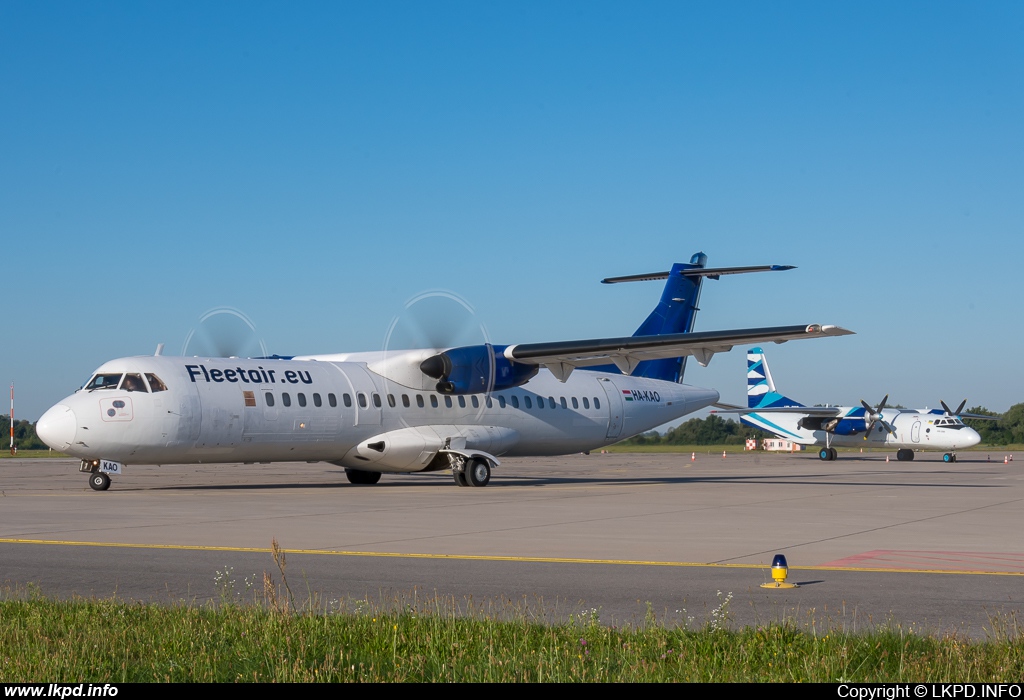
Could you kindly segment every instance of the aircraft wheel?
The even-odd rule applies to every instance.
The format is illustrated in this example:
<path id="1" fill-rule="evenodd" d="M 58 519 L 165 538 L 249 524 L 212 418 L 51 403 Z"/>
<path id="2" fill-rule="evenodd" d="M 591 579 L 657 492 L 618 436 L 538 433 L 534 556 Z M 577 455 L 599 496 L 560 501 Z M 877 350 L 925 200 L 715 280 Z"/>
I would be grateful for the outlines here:
<path id="1" fill-rule="evenodd" d="M 466 472 L 455 469 L 453 471 L 453 477 L 456 483 L 460 487 L 465 487 L 469 486 L 469 481 L 468 483 Z"/>
<path id="2" fill-rule="evenodd" d="M 106 473 L 96 472 L 91 474 L 89 480 L 89 484 L 92 489 L 99 491 L 105 491 L 110 487 L 111 481 L 110 477 Z"/>
<path id="3" fill-rule="evenodd" d="M 468 480 L 471 485 L 475 487 L 482 487 L 487 485 L 491 477 L 491 470 L 489 462 L 483 459 L 477 459 L 470 464 L 468 470 Z"/>
<path id="4" fill-rule="evenodd" d="M 351 484 L 362 485 L 370 485 L 378 483 L 381 477 L 381 472 L 366 471 L 346 468 L 346 476 Z"/>
<path id="5" fill-rule="evenodd" d="M 827 461 L 831 459 L 831 448 L 821 448 L 819 451 L 819 459 L 823 461 Z"/>
<path id="6" fill-rule="evenodd" d="M 836 448 L 829 448 L 830 452 L 830 458 L 828 458 L 832 461 L 836 460 L 838 456 L 838 453 Z"/>
<path id="7" fill-rule="evenodd" d="M 955 461 L 953 456 L 949 453 L 945 453 L 943 456 L 943 461 L 947 463 L 949 463 Z"/>

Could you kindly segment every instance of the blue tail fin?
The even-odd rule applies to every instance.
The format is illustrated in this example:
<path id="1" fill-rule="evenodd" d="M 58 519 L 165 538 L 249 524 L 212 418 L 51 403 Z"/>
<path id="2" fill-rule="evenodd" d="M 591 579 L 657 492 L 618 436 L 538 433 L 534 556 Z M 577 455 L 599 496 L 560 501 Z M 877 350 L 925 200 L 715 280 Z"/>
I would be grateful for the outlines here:
<path id="1" fill-rule="evenodd" d="M 707 257 L 704 253 L 695 253 L 689 264 L 681 263 L 674 264 L 669 274 L 660 300 L 657 306 L 635 332 L 633 336 L 660 335 L 691 332 L 693 328 L 698 306 L 703 276 L 686 276 L 682 272 L 689 269 L 706 267 Z M 686 357 L 644 361 L 640 363 L 631 375 L 674 382 L 681 382 L 685 369 Z"/>
<path id="2" fill-rule="evenodd" d="M 675 263 L 669 271 L 619 277 L 605 278 L 604 283 L 659 280 L 667 279 L 660 302 L 636 331 L 633 336 L 650 336 L 692 332 L 697 311 L 702 283 L 705 277 L 718 280 L 722 275 L 728 275 L 767 271 L 780 271 L 794 268 L 787 265 L 771 265 L 719 268 L 706 268 L 707 256 L 701 252 L 693 254 L 689 263 Z M 682 382 L 686 361 L 685 357 L 648 360 L 639 363 L 630 375 L 673 382 Z M 615 365 L 600 365 L 581 369 L 613 373 L 621 372 Z"/>
<path id="3" fill-rule="evenodd" d="M 747 356 L 747 386 L 748 408 L 757 408 L 803 406 L 802 404 L 786 397 L 777 392 L 773 379 L 763 352 L 761 348 L 757 347 L 749 350 Z"/>

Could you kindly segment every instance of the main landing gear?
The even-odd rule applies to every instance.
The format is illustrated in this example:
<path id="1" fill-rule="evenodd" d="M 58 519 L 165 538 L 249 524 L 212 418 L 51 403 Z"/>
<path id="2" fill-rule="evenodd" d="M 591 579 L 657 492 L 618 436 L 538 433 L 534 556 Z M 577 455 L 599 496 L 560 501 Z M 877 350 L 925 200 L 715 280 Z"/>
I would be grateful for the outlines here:
<path id="1" fill-rule="evenodd" d="M 901 449 L 897 451 L 897 461 L 913 461 L 914 457 L 914 451 L 911 449 Z M 951 461 L 945 458 L 949 456 L 949 455 L 944 455 L 944 461 Z"/>
<path id="2" fill-rule="evenodd" d="M 457 464 L 452 466 L 453 477 L 457 485 L 461 487 L 469 486 L 480 487 L 486 486 L 489 482 L 491 477 L 491 467 L 489 461 L 485 459 L 477 458 L 478 459 L 468 460 L 463 459 L 461 464 Z"/>
<path id="3" fill-rule="evenodd" d="M 820 460 L 825 461 L 833 461 L 837 459 L 837 449 L 830 447 L 824 447 L 819 450 L 818 456 Z"/>

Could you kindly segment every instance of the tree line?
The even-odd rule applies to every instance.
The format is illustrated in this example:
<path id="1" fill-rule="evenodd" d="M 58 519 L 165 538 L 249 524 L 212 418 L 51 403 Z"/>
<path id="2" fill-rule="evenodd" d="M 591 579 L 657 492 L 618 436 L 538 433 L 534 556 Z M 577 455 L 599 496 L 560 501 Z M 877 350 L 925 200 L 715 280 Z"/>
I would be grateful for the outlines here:
<path id="1" fill-rule="evenodd" d="M 48 449 L 48 446 L 40 440 L 36 434 L 35 424 L 25 420 L 15 420 L 14 427 L 14 441 L 18 449 Z M 9 446 L 10 436 L 10 428 L 11 424 L 9 415 L 0 415 L 0 439 L 4 443 L 3 448 L 5 449 Z"/>

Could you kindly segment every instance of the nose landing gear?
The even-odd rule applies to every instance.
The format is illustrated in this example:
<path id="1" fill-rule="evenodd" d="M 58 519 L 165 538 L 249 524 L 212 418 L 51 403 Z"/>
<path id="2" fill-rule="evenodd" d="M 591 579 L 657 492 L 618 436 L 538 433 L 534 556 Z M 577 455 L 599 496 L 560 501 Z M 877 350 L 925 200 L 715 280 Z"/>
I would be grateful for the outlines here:
<path id="1" fill-rule="evenodd" d="M 110 488 L 111 480 L 107 474 L 100 472 L 95 472 L 89 476 L 89 484 L 92 489 L 99 491 L 104 491 Z"/>

